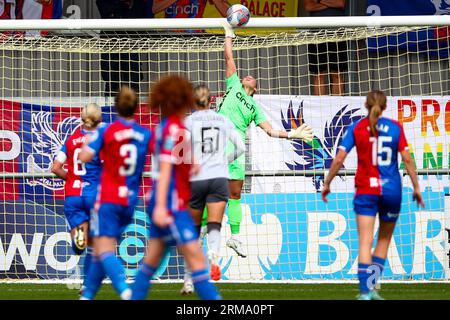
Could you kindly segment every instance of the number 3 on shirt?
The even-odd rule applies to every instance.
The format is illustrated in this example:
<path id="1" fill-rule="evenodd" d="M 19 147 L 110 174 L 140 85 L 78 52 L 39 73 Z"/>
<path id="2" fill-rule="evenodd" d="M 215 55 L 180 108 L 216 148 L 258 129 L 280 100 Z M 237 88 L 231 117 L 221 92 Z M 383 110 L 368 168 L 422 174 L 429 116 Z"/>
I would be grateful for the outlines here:
<path id="1" fill-rule="evenodd" d="M 131 144 L 125 144 L 120 147 L 119 152 L 121 157 L 123 157 L 123 165 L 119 169 L 119 174 L 122 176 L 130 176 L 134 174 L 136 168 L 137 156 L 137 148 L 135 145 Z"/>
<path id="2" fill-rule="evenodd" d="M 392 137 L 388 136 L 379 136 L 378 138 L 374 137 L 370 137 L 369 141 L 372 142 L 372 164 L 375 166 L 379 165 L 380 166 L 388 166 L 391 164 L 392 156 L 392 148 L 384 144 L 392 142 Z"/>

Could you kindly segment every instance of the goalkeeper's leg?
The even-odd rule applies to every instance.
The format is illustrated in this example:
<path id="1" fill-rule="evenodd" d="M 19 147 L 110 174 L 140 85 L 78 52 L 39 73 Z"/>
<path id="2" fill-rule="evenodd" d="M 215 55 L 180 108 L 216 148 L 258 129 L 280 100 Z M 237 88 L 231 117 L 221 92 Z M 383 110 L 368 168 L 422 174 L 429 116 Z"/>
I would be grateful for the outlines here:
<path id="1" fill-rule="evenodd" d="M 203 211 L 202 219 L 201 224 L 200 236 L 200 240 L 203 241 L 203 239 L 206 235 L 206 228 L 208 220 L 207 218 L 208 216 L 208 211 L 206 205 Z M 201 245 L 203 244 L 201 241 Z"/>
<path id="2" fill-rule="evenodd" d="M 244 180 L 229 180 L 230 198 L 228 202 L 228 220 L 230 225 L 231 233 L 231 238 L 227 242 L 227 246 L 233 249 L 239 256 L 244 257 L 247 255 L 243 249 L 242 245 L 242 241 L 239 236 L 240 234 L 240 225 L 242 220 L 241 195 L 241 191 L 243 186 Z"/>

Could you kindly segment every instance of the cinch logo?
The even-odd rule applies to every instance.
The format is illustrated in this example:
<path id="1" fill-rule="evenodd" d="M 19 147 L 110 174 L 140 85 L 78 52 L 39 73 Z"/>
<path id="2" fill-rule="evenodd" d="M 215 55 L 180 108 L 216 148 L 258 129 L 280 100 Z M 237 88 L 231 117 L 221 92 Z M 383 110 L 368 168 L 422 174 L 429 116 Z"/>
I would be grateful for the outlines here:
<path id="1" fill-rule="evenodd" d="M 251 104 L 246 101 L 244 96 L 241 92 L 237 92 L 236 94 L 236 98 L 243 104 L 244 104 L 246 108 L 252 112 L 252 115 L 255 111 L 255 109 L 254 105 Z"/>
<path id="2" fill-rule="evenodd" d="M 173 17 L 178 16 L 184 16 L 186 15 L 191 17 L 195 17 L 199 14 L 200 10 L 200 5 L 195 3 L 191 3 L 187 5 L 182 6 L 178 5 L 175 2 L 175 4 L 169 7 L 165 10 L 166 15 Z"/>
<path id="3" fill-rule="evenodd" d="M 49 173 L 54 159 L 67 138 L 80 126 L 80 119 L 76 117 L 68 117 L 58 123 L 56 131 L 53 128 L 53 112 L 42 112 L 32 113 L 31 117 L 32 149 L 32 153 L 27 156 L 26 161 L 26 173 Z M 49 190 L 59 190 L 63 189 L 64 181 L 57 179 L 38 178 L 40 179 L 27 179 L 26 183 L 30 186 L 40 185 Z"/>
<path id="4" fill-rule="evenodd" d="M 295 152 L 299 157 L 299 161 L 294 163 L 285 163 L 290 170 L 302 170 L 325 169 L 330 168 L 333 159 L 337 152 L 337 148 L 341 141 L 347 127 L 353 123 L 365 117 L 361 115 L 354 115 L 361 109 L 357 108 L 347 110 L 347 104 L 336 113 L 330 122 L 326 122 L 323 136 L 325 140 L 321 141 L 317 136 L 314 136 L 313 141 L 309 144 L 301 140 L 294 140 L 291 142 Z M 302 101 L 295 115 L 293 108 L 292 101 L 290 101 L 286 117 L 281 110 L 282 125 L 288 131 L 298 128 L 305 123 L 303 116 L 303 101 Z M 324 180 L 324 175 L 317 175 L 312 178 L 316 191 L 320 190 Z"/>
<path id="5" fill-rule="evenodd" d="M 430 1 L 434 6 L 436 11 L 435 15 L 443 15 L 450 14 L 450 1 L 448 0 L 430 0 Z"/>

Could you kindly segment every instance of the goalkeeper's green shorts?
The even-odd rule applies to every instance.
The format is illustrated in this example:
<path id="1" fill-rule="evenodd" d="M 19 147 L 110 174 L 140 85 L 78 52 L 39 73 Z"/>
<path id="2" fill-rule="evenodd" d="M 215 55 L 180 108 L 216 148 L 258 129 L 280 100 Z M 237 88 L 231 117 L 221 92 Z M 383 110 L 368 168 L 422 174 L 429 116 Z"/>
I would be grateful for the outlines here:
<path id="1" fill-rule="evenodd" d="M 233 162 L 229 164 L 229 179 L 232 180 L 244 180 L 245 178 L 245 154 L 243 154 L 234 161 Z"/>

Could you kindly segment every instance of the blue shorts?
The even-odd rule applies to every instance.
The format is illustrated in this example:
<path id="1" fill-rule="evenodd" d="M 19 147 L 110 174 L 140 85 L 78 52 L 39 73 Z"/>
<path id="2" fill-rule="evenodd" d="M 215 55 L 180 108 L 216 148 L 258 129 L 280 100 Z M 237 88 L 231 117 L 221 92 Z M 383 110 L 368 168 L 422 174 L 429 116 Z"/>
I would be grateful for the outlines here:
<path id="1" fill-rule="evenodd" d="M 379 196 L 373 195 L 356 195 L 353 200 L 354 210 L 357 214 L 362 215 L 371 216 L 375 217 L 379 212 L 379 218 L 384 221 L 389 222 L 394 222 L 398 219 L 400 212 L 402 199 L 401 194 L 392 194 L 388 195 L 383 195 Z"/>
<path id="2" fill-rule="evenodd" d="M 134 206 L 124 206 L 115 204 L 107 203 L 102 203 L 97 211 L 94 210 L 91 215 L 90 226 L 90 231 L 91 237 L 101 237 L 99 236 L 113 237 L 118 239 L 122 234 L 126 228 L 132 221 L 134 213 Z"/>
<path id="3" fill-rule="evenodd" d="M 179 211 L 173 213 L 174 218 L 174 222 L 170 225 L 164 228 L 161 228 L 153 224 L 150 225 L 150 239 L 155 239 L 153 238 L 161 239 L 165 242 L 167 246 L 183 245 L 192 241 L 198 240 L 198 233 L 194 225 L 191 215 L 188 211 Z"/>
<path id="4" fill-rule="evenodd" d="M 95 201 L 95 196 L 90 197 L 84 196 L 66 196 L 64 204 L 64 213 L 69 225 L 71 230 L 82 224 L 82 223 L 90 220 L 90 212 L 94 205 Z"/>

